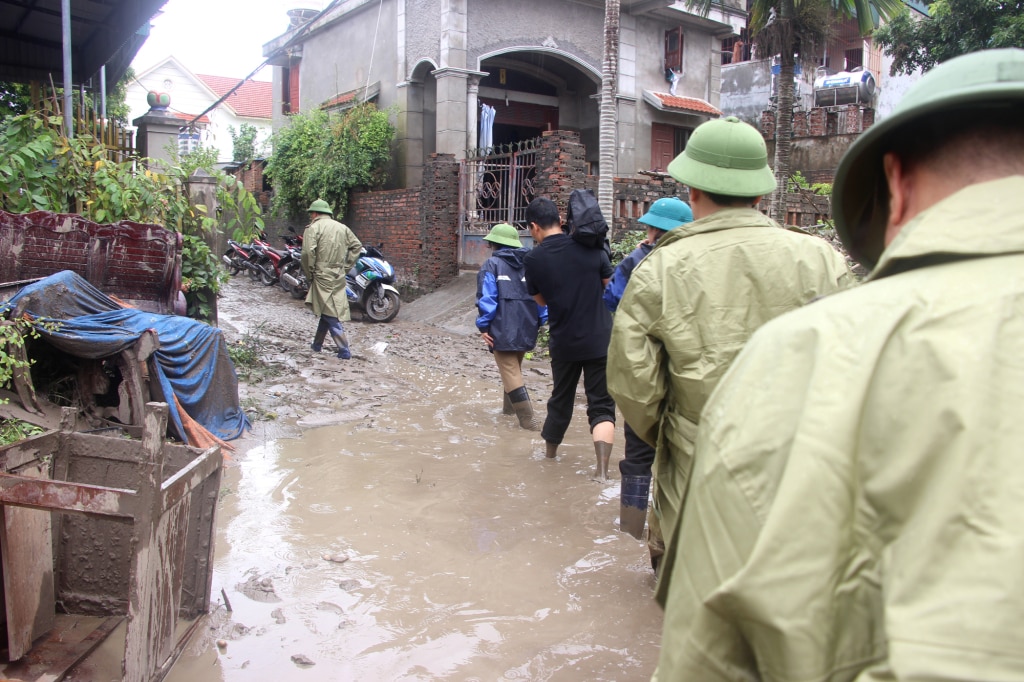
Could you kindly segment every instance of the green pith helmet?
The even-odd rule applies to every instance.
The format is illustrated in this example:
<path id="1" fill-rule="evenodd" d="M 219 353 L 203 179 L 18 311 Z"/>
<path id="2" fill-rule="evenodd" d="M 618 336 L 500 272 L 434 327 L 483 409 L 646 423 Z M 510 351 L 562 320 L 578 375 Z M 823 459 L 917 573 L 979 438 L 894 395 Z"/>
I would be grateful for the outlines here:
<path id="1" fill-rule="evenodd" d="M 888 192 L 884 185 L 883 155 L 892 145 L 893 140 L 912 133 L 923 117 L 938 113 L 969 109 L 976 114 L 978 120 L 984 120 L 987 108 L 1024 107 L 1024 49 L 1000 49 L 976 52 L 953 59 L 936 67 L 911 86 L 892 114 L 876 123 L 861 135 L 840 160 L 833 186 L 833 215 L 839 236 L 850 253 L 865 266 L 874 267 L 884 249 L 884 235 L 888 219 Z"/>
<path id="2" fill-rule="evenodd" d="M 307 212 L 323 213 L 333 217 L 333 211 L 327 202 L 321 199 L 316 199 L 309 207 Z"/>
<path id="3" fill-rule="evenodd" d="M 693 221 L 693 213 L 688 204 L 675 197 L 660 198 L 652 204 L 650 208 L 637 222 L 662 230 L 667 231 L 686 223 Z"/>
<path id="4" fill-rule="evenodd" d="M 489 232 L 483 239 L 490 242 L 507 246 L 517 247 L 523 247 L 519 237 L 518 231 L 514 226 L 505 223 L 501 223 L 493 226 Z"/>
<path id="5" fill-rule="evenodd" d="M 697 127 L 691 135 L 684 150 L 667 166 L 668 173 L 679 182 L 691 187 L 716 194 L 738 197 L 759 197 L 773 192 L 776 187 L 775 177 L 767 162 L 767 149 L 763 137 L 756 129 L 733 116 L 724 119 L 710 120 Z"/>

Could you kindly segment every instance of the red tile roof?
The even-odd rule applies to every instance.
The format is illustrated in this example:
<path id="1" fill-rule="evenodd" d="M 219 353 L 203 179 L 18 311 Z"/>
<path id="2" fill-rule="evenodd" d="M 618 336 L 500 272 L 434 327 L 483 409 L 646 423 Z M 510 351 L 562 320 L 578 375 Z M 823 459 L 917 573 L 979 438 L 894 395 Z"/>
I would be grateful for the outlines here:
<path id="1" fill-rule="evenodd" d="M 657 92 L 651 93 L 659 99 L 665 109 L 676 110 L 716 116 L 720 116 L 722 112 L 711 105 L 706 101 L 698 98 L 677 96 L 665 93 Z"/>
<path id="2" fill-rule="evenodd" d="M 352 90 L 347 92 L 339 94 L 321 104 L 320 107 L 323 109 L 328 109 L 352 102 L 355 98 L 357 90 Z"/>
<path id="3" fill-rule="evenodd" d="M 271 119 L 273 111 L 272 92 L 272 82 L 248 80 L 244 83 L 227 98 L 226 102 L 241 117 Z M 240 78 L 196 74 L 197 77 L 219 97 L 238 85 Z"/>
<path id="4" fill-rule="evenodd" d="M 180 112 L 174 111 L 176 112 L 170 112 L 176 117 L 186 122 L 188 122 L 194 119 L 196 115 Z M 208 116 L 204 115 L 198 119 L 197 123 L 202 124 L 210 124 L 210 120 Z"/>

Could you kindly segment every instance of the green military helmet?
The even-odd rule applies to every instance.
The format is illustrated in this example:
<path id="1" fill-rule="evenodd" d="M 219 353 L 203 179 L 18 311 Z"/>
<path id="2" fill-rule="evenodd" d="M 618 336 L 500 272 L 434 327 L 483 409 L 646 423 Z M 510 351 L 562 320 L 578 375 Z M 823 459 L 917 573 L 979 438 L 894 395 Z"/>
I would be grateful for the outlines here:
<path id="1" fill-rule="evenodd" d="M 976 52 L 953 59 L 934 68 L 913 84 L 891 114 L 876 123 L 861 135 L 841 159 L 834 179 L 832 205 L 837 232 L 851 255 L 867 267 L 874 267 L 884 249 L 885 232 L 888 221 L 888 196 L 883 167 L 883 156 L 892 146 L 892 141 L 913 133 L 924 117 L 967 109 L 981 121 L 989 109 L 1008 109 L 1012 106 L 1024 107 L 1024 50 L 1009 48 Z"/>
<path id="2" fill-rule="evenodd" d="M 322 213 L 333 217 L 333 212 L 329 204 L 325 201 L 321 199 L 316 199 L 309 207 L 307 211 L 308 212 Z"/>
<path id="3" fill-rule="evenodd" d="M 738 197 L 759 197 L 773 192 L 776 187 L 774 175 L 768 165 L 766 145 L 762 136 L 756 129 L 735 117 L 731 116 L 723 119 L 710 120 L 697 127 L 691 135 L 684 150 L 668 166 L 668 173 L 678 181 L 688 186 L 715 194 Z"/>
<path id="4" fill-rule="evenodd" d="M 506 223 L 500 223 L 493 226 L 489 232 L 483 239 L 490 242 L 507 246 L 516 247 L 522 247 L 518 231 L 514 226 Z"/>

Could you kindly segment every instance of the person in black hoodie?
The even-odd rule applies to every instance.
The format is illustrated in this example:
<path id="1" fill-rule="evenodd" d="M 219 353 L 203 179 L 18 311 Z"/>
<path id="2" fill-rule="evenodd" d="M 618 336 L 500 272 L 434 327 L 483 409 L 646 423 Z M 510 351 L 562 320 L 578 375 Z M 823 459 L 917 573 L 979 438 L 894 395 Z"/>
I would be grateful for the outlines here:
<path id="1" fill-rule="evenodd" d="M 495 253 L 482 265 L 478 274 L 476 299 L 479 314 L 475 322 L 483 340 L 493 354 L 503 383 L 504 399 L 504 413 L 517 415 L 521 428 L 533 431 L 540 430 L 522 375 L 521 366 L 525 353 L 535 347 L 540 325 L 547 323 L 547 308 L 536 303 L 527 290 L 524 261 L 529 249 L 523 247 L 515 226 L 503 223 L 495 225 L 484 238 Z"/>

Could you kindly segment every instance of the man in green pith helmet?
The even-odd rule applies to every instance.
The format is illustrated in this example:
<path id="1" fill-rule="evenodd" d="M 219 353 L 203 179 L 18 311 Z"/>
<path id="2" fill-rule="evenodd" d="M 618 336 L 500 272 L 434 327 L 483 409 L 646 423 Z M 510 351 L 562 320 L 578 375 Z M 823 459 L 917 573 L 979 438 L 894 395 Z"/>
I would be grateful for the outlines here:
<path id="1" fill-rule="evenodd" d="M 773 320 L 754 335 L 704 409 L 696 449 L 694 472 L 672 548 L 676 567 L 661 579 L 669 587 L 657 680 L 981 681 L 1024 679 L 1024 593 L 1020 582 L 1024 557 L 1024 468 L 1021 464 L 1024 404 L 1024 49 L 975 52 L 943 63 L 914 83 L 892 113 L 862 134 L 840 161 L 834 184 L 833 211 L 838 233 L 853 256 L 872 270 L 865 284 Z"/>
<path id="2" fill-rule="evenodd" d="M 532 403 L 522 375 L 521 366 L 526 352 L 535 348 L 540 325 L 547 323 L 547 308 L 538 304 L 528 292 L 525 276 L 525 257 L 530 250 L 522 245 L 517 228 L 509 224 L 495 224 L 484 238 L 494 253 L 481 267 L 478 274 L 476 300 L 479 314 L 475 323 L 485 344 L 493 354 L 503 385 L 503 413 L 516 415 L 522 429 L 538 432 L 541 427 L 535 416 Z"/>
<path id="3" fill-rule="evenodd" d="M 345 275 L 355 263 L 362 249 L 362 243 L 347 226 L 332 219 L 332 209 L 323 199 L 316 199 L 309 207 L 310 222 L 303 234 L 301 265 L 310 283 L 306 301 L 320 319 L 311 348 L 318 353 L 329 331 L 338 348 L 337 357 L 348 360 L 351 356 L 348 339 L 340 322 L 351 320 L 346 290 Z"/>
<path id="4" fill-rule="evenodd" d="M 766 145 L 757 130 L 734 117 L 706 122 L 694 131 L 683 153 L 669 164 L 668 173 L 688 187 L 694 221 L 670 230 L 634 271 L 615 316 L 608 357 L 608 388 L 634 433 L 657 449 L 653 469 L 654 502 L 650 517 L 649 548 L 656 569 L 671 537 L 660 537 L 660 531 L 674 528 L 691 470 L 695 436 L 701 410 L 722 375 L 752 333 L 770 318 L 853 284 L 854 280 L 842 256 L 823 240 L 802 232 L 784 229 L 755 209 L 761 197 L 775 190 L 775 178 L 768 165 Z"/>

